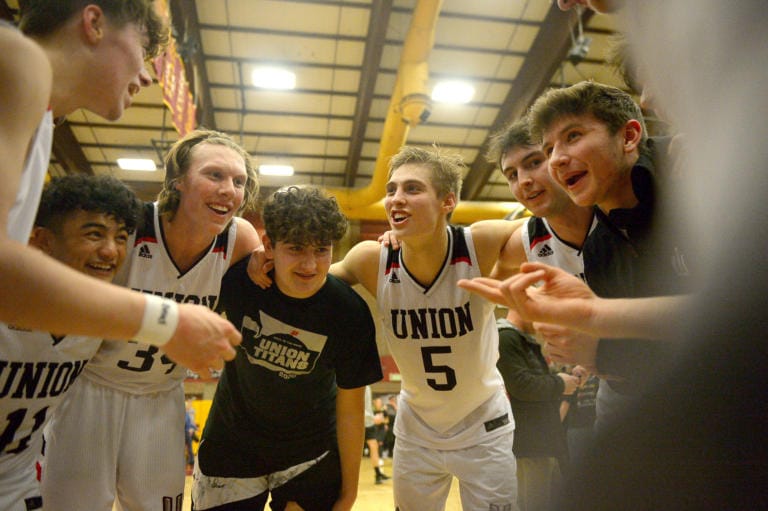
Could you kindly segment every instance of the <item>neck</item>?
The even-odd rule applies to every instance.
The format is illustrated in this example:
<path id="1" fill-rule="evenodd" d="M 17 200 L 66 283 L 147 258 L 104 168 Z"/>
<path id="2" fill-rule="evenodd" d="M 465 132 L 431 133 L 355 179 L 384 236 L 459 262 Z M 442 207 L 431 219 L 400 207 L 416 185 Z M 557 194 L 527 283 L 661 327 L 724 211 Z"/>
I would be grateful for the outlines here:
<path id="1" fill-rule="evenodd" d="M 421 283 L 426 285 L 432 282 L 439 272 L 445 259 L 445 254 L 448 248 L 448 234 L 445 225 L 441 225 L 440 230 L 432 235 L 415 239 L 407 239 L 401 240 L 401 256 L 404 264 L 407 268 L 409 273 Z"/>
<path id="2" fill-rule="evenodd" d="M 593 217 L 593 211 L 591 207 L 582 207 L 574 205 L 563 213 L 546 217 L 547 222 L 558 238 L 575 247 L 581 248 L 587 236 Z"/>
<path id="3" fill-rule="evenodd" d="M 177 214 L 171 221 L 165 214 L 160 217 L 160 221 L 162 225 L 164 238 L 168 252 L 171 257 L 180 270 L 187 270 L 200 259 L 200 258 L 209 248 L 214 239 L 208 233 L 202 232 L 194 226 L 184 221 L 181 215 Z"/>

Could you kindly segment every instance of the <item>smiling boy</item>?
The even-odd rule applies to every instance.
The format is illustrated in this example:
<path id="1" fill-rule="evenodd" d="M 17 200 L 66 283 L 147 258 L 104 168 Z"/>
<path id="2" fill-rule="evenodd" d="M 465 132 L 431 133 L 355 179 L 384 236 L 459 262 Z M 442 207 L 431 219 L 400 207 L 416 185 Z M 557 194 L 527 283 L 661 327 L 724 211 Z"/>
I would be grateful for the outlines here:
<path id="1" fill-rule="evenodd" d="M 227 364 L 218 385 L 198 453 L 192 495 L 194 510 L 263 509 L 270 496 L 272 510 L 298 504 L 304 511 L 349 510 L 356 500 L 364 432 L 364 387 L 382 378 L 375 338 L 375 328 L 366 302 L 347 285 L 328 273 L 332 260 L 333 244 L 344 236 L 348 223 L 334 199 L 325 196 L 318 188 L 289 186 L 274 193 L 265 204 L 263 214 L 265 229 L 263 241 L 267 256 L 274 261 L 271 287 L 262 290 L 247 278 L 247 258 L 234 265 L 223 279 L 219 307 L 244 335 L 235 360 Z"/>

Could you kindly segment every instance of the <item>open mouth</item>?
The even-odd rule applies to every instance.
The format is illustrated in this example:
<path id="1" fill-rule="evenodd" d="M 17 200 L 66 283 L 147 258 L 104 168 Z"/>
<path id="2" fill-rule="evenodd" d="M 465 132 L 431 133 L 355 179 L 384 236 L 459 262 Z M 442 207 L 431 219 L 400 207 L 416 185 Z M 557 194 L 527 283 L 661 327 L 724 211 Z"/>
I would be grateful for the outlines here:
<path id="1" fill-rule="evenodd" d="M 564 182 L 568 188 L 572 188 L 588 173 L 585 171 L 574 174 L 571 175 L 564 180 Z"/>
<path id="2" fill-rule="evenodd" d="M 229 214 L 230 210 L 229 208 L 224 206 L 212 204 L 207 205 L 211 210 L 220 215 L 224 216 L 228 214 Z"/>
<path id="3" fill-rule="evenodd" d="M 392 213 L 390 219 L 391 217 L 392 223 L 393 225 L 397 225 L 402 223 L 406 221 L 409 217 L 409 216 L 404 213 L 396 212 L 397 213 Z"/>
<path id="4" fill-rule="evenodd" d="M 86 266 L 88 273 L 94 276 L 105 278 L 111 277 L 114 272 L 115 268 L 114 264 L 100 263 L 88 263 Z"/>

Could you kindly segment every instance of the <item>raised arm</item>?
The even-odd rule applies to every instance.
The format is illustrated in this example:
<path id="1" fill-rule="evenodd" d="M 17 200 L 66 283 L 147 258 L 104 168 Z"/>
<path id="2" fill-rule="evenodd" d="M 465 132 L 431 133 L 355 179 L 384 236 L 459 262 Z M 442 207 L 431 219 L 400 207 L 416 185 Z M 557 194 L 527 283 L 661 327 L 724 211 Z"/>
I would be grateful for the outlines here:
<path id="1" fill-rule="evenodd" d="M 351 285 L 360 284 L 375 297 L 377 284 L 379 255 L 381 250 L 380 244 L 375 241 L 362 241 L 352 247 L 342 260 L 331 265 L 330 269 L 330 273 Z"/>
<path id="2" fill-rule="evenodd" d="M 492 273 L 505 276 L 511 273 L 515 273 L 521 264 L 526 260 L 524 250 L 521 243 L 519 230 L 525 221 L 525 218 L 513 221 L 499 220 L 486 220 L 477 222 L 471 225 L 471 230 L 477 255 L 479 260 L 480 269 L 483 276 L 488 276 Z"/>
<path id="3" fill-rule="evenodd" d="M 599 337 L 659 339 L 668 339 L 691 304 L 690 296 L 675 296 L 619 299 L 606 299 L 597 297 L 584 282 L 562 270 L 539 263 L 524 263 L 521 267 L 521 273 L 504 281 L 485 278 L 459 281 L 459 286 L 482 295 L 492 301 L 508 307 L 514 307 L 527 320 L 561 325 Z"/>
<path id="4" fill-rule="evenodd" d="M 9 232 L 10 212 L 22 185 L 21 177 L 30 143 L 48 105 L 51 83 L 51 69 L 46 56 L 36 44 L 13 29 L 0 27 L 0 77 L 0 149 L 0 247 L 0 321 L 22 328 L 116 339 L 130 339 L 138 333 L 143 324 L 145 333 L 164 329 L 165 333 L 153 337 L 161 347 L 172 359 L 194 370 L 199 369 L 205 373 L 209 367 L 217 368 L 223 365 L 223 360 L 235 357 L 232 343 L 239 343 L 239 334 L 228 322 L 202 306 L 178 305 L 178 320 L 174 330 L 173 323 L 162 324 L 167 318 L 162 307 L 149 308 L 145 319 L 146 296 L 88 277 L 27 246 L 22 240 L 11 239 Z M 35 190 L 21 190 L 25 193 Z"/>

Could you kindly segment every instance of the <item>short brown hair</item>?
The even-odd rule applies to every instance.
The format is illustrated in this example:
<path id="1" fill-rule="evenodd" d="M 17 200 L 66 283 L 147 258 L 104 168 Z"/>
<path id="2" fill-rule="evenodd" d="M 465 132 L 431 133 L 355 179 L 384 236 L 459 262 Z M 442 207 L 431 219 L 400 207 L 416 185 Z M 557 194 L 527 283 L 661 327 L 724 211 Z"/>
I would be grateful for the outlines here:
<path id="1" fill-rule="evenodd" d="M 522 146 L 537 146 L 530 132 L 529 123 L 527 118 L 522 118 L 509 124 L 504 128 L 492 135 L 489 142 L 489 147 L 485 156 L 489 162 L 497 164 L 503 172 L 502 161 L 510 150 Z"/>
<path id="2" fill-rule="evenodd" d="M 53 33 L 66 23 L 70 18 L 90 4 L 98 5 L 107 16 L 110 22 L 121 28 L 130 23 L 134 23 L 146 31 L 149 42 L 145 48 L 148 57 L 156 56 L 167 43 L 169 38 L 169 30 L 154 8 L 153 0 L 27 0 L 21 4 L 20 28 L 26 35 L 43 37 Z"/>
<path id="3" fill-rule="evenodd" d="M 463 178 L 463 171 L 466 167 L 461 156 L 457 154 L 446 153 L 435 146 L 432 151 L 412 146 L 404 146 L 390 159 L 388 177 L 391 177 L 394 171 L 405 164 L 412 163 L 423 165 L 431 170 L 431 183 L 440 198 L 453 191 L 458 201 Z"/>
<path id="4" fill-rule="evenodd" d="M 629 94 L 617 88 L 591 81 L 583 81 L 567 88 L 550 89 L 539 97 L 531 107 L 529 113 L 531 133 L 535 139 L 540 140 L 547 129 L 559 119 L 565 116 L 590 114 L 606 125 L 612 135 L 617 133 L 628 121 L 633 119 L 639 121 L 642 126 L 642 138 L 641 151 L 645 146 L 647 135 L 644 119 L 640 108 L 634 101 Z"/>

